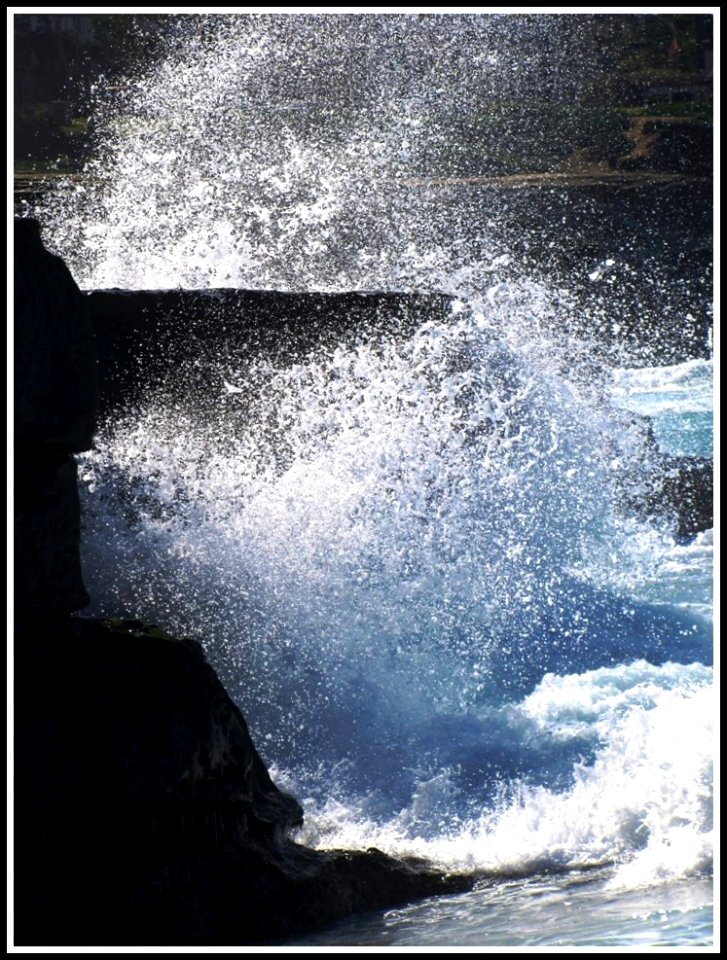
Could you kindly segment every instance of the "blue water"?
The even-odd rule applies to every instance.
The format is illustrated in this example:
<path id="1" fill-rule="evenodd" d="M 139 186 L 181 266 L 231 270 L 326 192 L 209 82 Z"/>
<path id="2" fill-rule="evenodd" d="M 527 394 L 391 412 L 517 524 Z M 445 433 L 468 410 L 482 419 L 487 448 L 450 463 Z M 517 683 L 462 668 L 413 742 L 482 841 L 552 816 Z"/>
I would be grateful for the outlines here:
<path id="1" fill-rule="evenodd" d="M 712 419 L 713 397 L 712 360 L 695 360 L 666 368 L 648 368 L 633 370 L 618 370 L 615 375 L 614 403 L 650 418 L 658 445 L 664 453 L 703 457 L 713 457 L 713 436 Z"/>
<path id="2" fill-rule="evenodd" d="M 632 891 L 612 891 L 600 870 L 595 877 L 582 873 L 515 880 L 485 881 L 472 893 L 450 897 L 433 898 L 404 908 L 370 915 L 342 923 L 326 933 L 298 939 L 299 946 L 345 947 L 363 943 L 378 948 L 415 947 L 554 948 L 558 947 L 644 950 L 650 948 L 707 947 L 712 945 L 712 885 L 710 880 L 681 882 Z"/>
<path id="3" fill-rule="evenodd" d="M 472 89 L 515 90 L 538 64 L 519 61 L 523 31 L 536 30 L 541 59 L 548 56 L 552 18 L 369 18 L 231 18 L 181 36 L 146 77 L 129 82 L 121 99 L 99 109 L 100 148 L 83 186 L 39 211 L 47 242 L 67 259 L 82 287 L 233 286 L 282 289 L 439 290 L 453 296 L 451 314 L 414 332 L 316 349 L 293 364 L 264 360 L 229 347 L 213 358 L 191 355 L 146 397 L 100 430 L 95 450 L 83 458 L 84 568 L 95 615 L 137 616 L 201 639 L 278 782 L 298 796 L 306 811 L 300 842 L 424 857 L 444 870 L 477 874 L 476 891 L 355 920 L 305 943 L 325 945 L 705 946 L 712 938 L 713 791 L 712 531 L 681 543 L 666 518 L 646 518 L 624 508 L 623 490 L 649 492 L 654 452 L 645 419 L 663 453 L 712 456 L 712 364 L 704 360 L 653 367 L 653 349 L 613 368 L 584 332 L 641 303 L 639 289 L 659 289 L 659 311 L 706 311 L 702 287 L 659 286 L 661 263 L 616 264 L 604 279 L 590 260 L 552 277 L 509 211 L 507 194 L 407 185 L 401 179 L 441 135 L 436 103 L 466 103 Z M 319 77 L 365 47 L 373 68 L 343 110 Z M 582 314 L 584 283 L 603 286 L 597 315 Z M 315 98 L 302 104 L 290 94 L 291 77 L 315 86 Z M 620 272 L 643 284 L 609 288 Z M 391 60 L 404 37 L 407 56 Z"/>
<path id="4" fill-rule="evenodd" d="M 657 948 L 710 946 L 713 941 L 711 862 L 711 718 L 714 707 L 710 668 L 667 664 L 657 667 L 639 661 L 614 668 L 560 676 L 549 673 L 521 705 L 508 704 L 509 717 L 527 705 L 527 717 L 538 717 L 537 732 L 524 728 L 496 731 L 497 741 L 531 747 L 526 778 L 532 782 L 545 755 L 549 778 L 558 764 L 546 738 L 578 744 L 575 785 L 568 789 L 525 788 L 460 833 L 455 829 L 444 843 L 458 867 L 474 866 L 504 873 L 531 872 L 525 879 L 482 879 L 472 892 L 357 918 L 297 942 L 307 946 L 346 946 L 365 944 L 380 947 L 424 946 Z M 698 455 L 711 455 L 711 421 L 707 399 L 711 394 L 711 363 L 696 361 L 668 368 L 616 372 L 614 394 L 617 404 L 636 411 L 652 410 L 655 395 L 662 415 L 671 407 L 670 424 L 683 424 L 683 433 L 671 430 L 665 453 L 694 453 L 694 419 L 688 415 L 696 404 L 701 408 L 703 429 L 697 444 Z M 663 536 L 658 550 L 649 536 L 641 549 L 657 567 L 648 583 L 632 580 L 633 595 L 646 593 L 673 614 L 676 605 L 708 616 L 711 600 L 711 531 L 682 546 Z M 625 844 L 606 855 L 607 837 L 617 823 L 631 834 Z M 567 870 L 574 847 L 579 848 L 582 869 Z M 689 380 L 694 389 L 673 390 L 674 379 Z M 336 809 L 327 814 L 337 820 L 336 833 L 345 817 Z M 410 852 L 431 853 L 426 844 L 413 845 Z M 371 826 L 365 842 L 381 840 Z M 594 869 L 586 866 L 587 861 L 611 863 Z M 402 824 L 399 820 L 393 844 L 401 840 Z M 663 779 L 667 770 L 677 777 L 670 785 Z M 705 659 L 705 650 L 695 647 L 695 659 Z M 632 386 L 625 399 L 623 383 L 628 380 Z M 455 846 L 461 859 L 452 856 Z"/>

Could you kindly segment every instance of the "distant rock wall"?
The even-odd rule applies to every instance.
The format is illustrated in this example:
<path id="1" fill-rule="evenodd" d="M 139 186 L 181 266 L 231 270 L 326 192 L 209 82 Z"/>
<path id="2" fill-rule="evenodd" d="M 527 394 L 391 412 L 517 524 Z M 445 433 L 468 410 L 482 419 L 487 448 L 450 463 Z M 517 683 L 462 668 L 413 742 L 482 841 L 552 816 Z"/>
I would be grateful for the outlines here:
<path id="1" fill-rule="evenodd" d="M 710 355 L 709 334 L 712 322 L 712 194 L 709 182 L 650 181 L 635 174 L 620 180 L 574 184 L 551 177 L 505 187 L 485 182 L 444 182 L 437 186 L 419 185 L 429 192 L 428 215 L 437 221 L 450 207 L 462 211 L 462 223 L 482 224 L 482 210 L 497 210 L 498 229 L 514 262 L 491 272 L 489 282 L 517 282 L 523 275 L 553 290 L 563 287 L 573 307 L 541 321 L 553 323 L 555 336 L 570 330 L 620 366 L 662 365 Z M 178 368 L 181 361 L 198 358 L 202 366 L 190 371 L 189 387 L 205 388 L 202 368 L 207 359 L 216 358 L 218 368 L 246 353 L 284 361 L 298 359 L 310 349 L 360 337 L 408 337 L 424 321 L 446 322 L 453 300 L 443 294 L 282 292 L 267 290 L 207 289 L 154 291 L 94 290 L 86 297 L 99 353 L 104 403 L 128 397 Z M 609 260 L 613 265 L 597 280 L 598 265 Z"/>
<path id="2" fill-rule="evenodd" d="M 98 351 L 102 409 L 104 413 L 145 396 L 152 390 L 180 391 L 183 396 L 218 396 L 222 386 L 221 377 L 227 363 L 234 369 L 247 360 L 266 358 L 275 363 L 293 363 L 314 349 L 334 348 L 341 343 L 379 336 L 395 338 L 411 333 L 426 320 L 444 322 L 451 309 L 451 298 L 441 295 L 390 293 L 292 293 L 262 290 L 215 289 L 205 290 L 135 291 L 93 291 L 86 297 Z"/>
<path id="3" fill-rule="evenodd" d="M 646 512 L 650 515 L 671 514 L 676 517 L 676 536 L 683 541 L 688 541 L 698 533 L 712 528 L 714 523 L 714 473 L 713 460 L 709 458 L 663 455 L 659 462 L 653 490 L 646 498 Z"/>

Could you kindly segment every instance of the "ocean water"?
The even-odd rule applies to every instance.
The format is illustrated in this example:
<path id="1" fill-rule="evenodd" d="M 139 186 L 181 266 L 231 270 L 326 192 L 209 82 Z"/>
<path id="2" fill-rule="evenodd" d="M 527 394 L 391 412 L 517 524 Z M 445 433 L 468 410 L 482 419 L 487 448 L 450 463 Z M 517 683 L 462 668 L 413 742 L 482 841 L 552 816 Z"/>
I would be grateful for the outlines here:
<path id="1" fill-rule="evenodd" d="M 528 948 L 599 948 L 603 953 L 612 950 L 644 951 L 655 948 L 698 948 L 712 945 L 712 886 L 708 880 L 676 883 L 625 891 L 614 891 L 599 870 L 590 875 L 579 873 L 511 880 L 483 881 L 475 891 L 464 896 L 435 898 L 401 909 L 355 919 L 324 934 L 301 939 L 299 946 L 338 949 L 364 943 L 379 948 L 428 948 L 433 951 L 450 947 L 521 950 Z"/>
<path id="2" fill-rule="evenodd" d="M 649 417 L 659 446 L 662 452 L 702 457 L 713 457 L 712 409 L 713 405 L 713 365 L 711 360 L 696 359 L 684 363 L 662 368 L 617 369 L 614 374 L 614 402 L 625 408 Z"/>
<path id="3" fill-rule="evenodd" d="M 249 722 L 256 744 L 280 785 L 294 792 L 306 809 L 299 841 L 323 848 L 376 848 L 478 876 L 474 892 L 362 917 L 295 945 L 443 946 L 702 947 L 712 944 L 714 693 L 711 530 L 682 543 L 668 514 L 653 519 L 624 508 L 624 489 L 647 496 L 654 482 L 654 439 L 664 453 L 712 456 L 713 368 L 706 358 L 655 366 L 653 345 L 604 351 L 587 330 L 632 308 L 648 323 L 682 321 L 709 310 L 704 285 L 673 284 L 658 257 L 637 264 L 629 243 L 558 270 L 512 220 L 509 192 L 403 182 L 443 143 L 438 103 L 471 103 L 476 91 L 527 89 L 544 64 L 522 51 L 547 51 L 548 17 L 357 17 L 339 19 L 268 17 L 191 18 L 154 70 L 130 79 L 120 99 L 99 102 L 100 147 L 83 188 L 48 200 L 37 212 L 48 244 L 68 260 L 82 288 L 247 287 L 295 290 L 438 290 L 453 296 L 450 314 L 409 334 L 360 335 L 287 364 L 227 350 L 218 359 L 193 355 L 100 430 L 95 449 L 81 460 L 85 573 L 94 615 L 137 616 L 198 638 Z M 360 88 L 348 89 L 346 69 L 366 49 L 372 66 Z M 211 392 L 178 391 L 192 366 L 204 363 Z M 658 318 L 647 316 L 639 285 L 657 292 Z M 531 197 L 552 228 L 551 194 Z"/>
<path id="4" fill-rule="evenodd" d="M 572 783 L 566 788 L 532 787 L 521 781 L 475 817 L 430 840 L 411 836 L 412 807 L 385 825 L 364 822 L 345 805 L 312 803 L 306 830 L 309 841 L 339 846 L 368 846 L 428 858 L 450 869 L 483 871 L 472 893 L 440 898 L 355 919 L 299 941 L 302 946 L 465 947 L 647 949 L 709 946 L 713 943 L 712 838 L 712 769 L 714 698 L 711 667 L 637 660 L 614 667 L 564 674 L 548 673 L 523 701 L 506 705 L 507 714 L 535 721 L 537 742 L 524 781 L 531 780 L 539 760 L 553 770 L 552 740 L 590 745 L 591 757 L 581 754 L 572 769 Z M 685 544 L 643 526 L 623 540 L 631 567 L 620 581 L 620 591 L 667 607 L 689 610 L 708 621 L 711 608 L 712 530 Z M 640 412 L 657 404 L 660 415 L 669 413 L 668 453 L 692 452 L 696 441 L 700 456 L 711 455 L 711 417 L 703 416 L 703 435 L 695 437 L 693 408 L 708 413 L 707 394 L 711 392 L 711 363 L 690 361 L 673 367 L 614 371 L 614 401 Z M 458 793 L 456 779 L 450 772 L 421 786 L 414 805 L 419 819 L 425 820 L 443 792 Z M 512 725 L 500 746 L 521 749 L 534 733 Z M 695 661 L 704 660 L 704 650 L 695 650 Z M 682 438 L 674 427 L 682 418 Z M 693 392 L 680 385 L 692 382 Z"/>

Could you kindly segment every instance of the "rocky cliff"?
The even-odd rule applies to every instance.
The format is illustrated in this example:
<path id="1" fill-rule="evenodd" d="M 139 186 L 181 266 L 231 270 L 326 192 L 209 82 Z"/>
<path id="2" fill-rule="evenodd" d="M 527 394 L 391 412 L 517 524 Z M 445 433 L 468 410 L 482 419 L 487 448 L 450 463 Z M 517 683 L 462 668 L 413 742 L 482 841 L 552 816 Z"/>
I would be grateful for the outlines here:
<path id="1" fill-rule="evenodd" d="M 290 833 L 303 816 L 298 802 L 275 787 L 250 737 L 244 717 L 229 697 L 195 641 L 176 638 L 138 621 L 26 618 L 16 625 L 16 714 L 15 873 L 16 943 L 20 945 L 206 945 L 235 946 L 264 943 L 326 925 L 353 912 L 383 907 L 423 896 L 467 889 L 474 878 L 442 875 L 422 864 L 397 862 L 379 852 L 316 852 L 294 843 Z"/>

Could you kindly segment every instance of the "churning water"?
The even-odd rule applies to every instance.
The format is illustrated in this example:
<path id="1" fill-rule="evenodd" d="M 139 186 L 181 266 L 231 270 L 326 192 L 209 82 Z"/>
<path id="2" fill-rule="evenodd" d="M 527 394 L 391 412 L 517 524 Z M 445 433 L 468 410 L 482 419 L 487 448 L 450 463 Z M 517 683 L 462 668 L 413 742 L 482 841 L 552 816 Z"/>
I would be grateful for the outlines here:
<path id="1" fill-rule="evenodd" d="M 479 131 L 473 119 L 484 104 L 526 97 L 538 83 L 571 98 L 598 73 L 597 57 L 555 75 L 549 65 L 553 41 L 594 40 L 591 17 L 390 16 L 188 18 L 159 64 L 99 105 L 99 153 L 82 188 L 39 211 L 47 243 L 65 257 L 82 288 L 247 287 L 299 290 L 439 290 L 453 295 L 451 315 L 406 335 L 357 336 L 288 364 L 228 352 L 208 370 L 216 391 L 171 398 L 163 383 L 100 430 L 96 449 L 83 460 L 86 577 L 96 613 L 138 616 L 199 637 L 247 718 L 262 755 L 307 808 L 301 840 L 320 846 L 377 847 L 394 854 L 424 856 L 446 869 L 480 871 L 478 890 L 355 923 L 317 944 L 701 944 L 711 943 L 712 729 L 711 531 L 679 543 L 668 514 L 652 521 L 621 508 L 625 495 L 648 494 L 655 453 L 640 413 L 652 417 L 655 440 L 665 452 L 711 456 L 711 361 L 644 368 L 640 357 L 620 355 L 615 367 L 581 331 L 589 325 L 567 275 L 550 276 L 498 194 L 436 181 L 443 176 L 508 171 L 500 138 L 523 138 L 522 114 Z M 613 264 L 582 262 L 578 282 L 607 284 Z M 665 316 L 682 301 L 661 290 Z M 618 316 L 617 298 L 597 306 Z M 689 310 L 707 309 L 692 290 Z M 657 284 L 659 263 L 643 264 Z"/>

